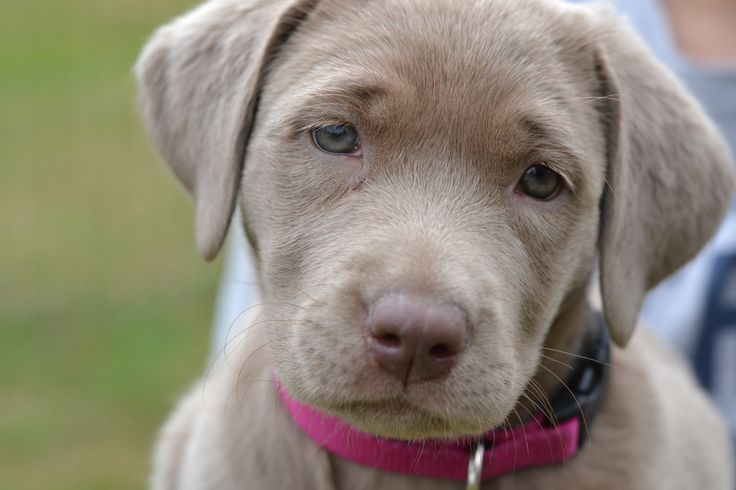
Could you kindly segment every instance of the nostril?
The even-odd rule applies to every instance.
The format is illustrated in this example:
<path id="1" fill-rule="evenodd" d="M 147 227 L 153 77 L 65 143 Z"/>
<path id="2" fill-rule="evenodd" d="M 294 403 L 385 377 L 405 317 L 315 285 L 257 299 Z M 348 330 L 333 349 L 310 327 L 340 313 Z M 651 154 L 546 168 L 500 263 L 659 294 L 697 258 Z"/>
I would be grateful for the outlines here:
<path id="1" fill-rule="evenodd" d="M 391 294 L 379 298 L 372 306 L 366 322 L 368 346 L 372 360 L 381 368 L 398 378 L 405 386 L 409 383 L 438 379 L 449 373 L 464 347 L 468 331 L 467 321 L 464 312 L 456 304 L 432 298 L 402 294 Z"/>
<path id="2" fill-rule="evenodd" d="M 385 347 L 393 348 L 397 348 L 401 346 L 401 341 L 400 337 L 396 334 L 392 333 L 382 333 L 384 334 L 373 335 L 373 338 L 380 344 Z"/>
<path id="3" fill-rule="evenodd" d="M 458 352 L 446 344 L 442 343 L 434 345 L 430 348 L 429 353 L 431 357 L 437 360 L 445 360 L 454 357 Z"/>

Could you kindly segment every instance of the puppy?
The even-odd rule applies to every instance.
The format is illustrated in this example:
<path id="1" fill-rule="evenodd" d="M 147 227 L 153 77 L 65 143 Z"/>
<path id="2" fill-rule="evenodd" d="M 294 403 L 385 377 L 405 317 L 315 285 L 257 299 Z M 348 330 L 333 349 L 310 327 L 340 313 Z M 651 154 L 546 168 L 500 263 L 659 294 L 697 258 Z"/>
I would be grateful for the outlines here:
<path id="1" fill-rule="evenodd" d="M 264 302 L 243 321 L 223 361 L 187 396 L 160 435 L 152 486 L 161 489 L 233 489 L 476 488 L 481 474 L 484 488 L 733 489 L 730 448 L 725 427 L 682 364 L 643 329 L 632 336 L 645 292 L 692 258 L 716 230 L 728 204 L 733 182 L 727 147 L 696 104 L 623 23 L 605 9 L 573 6 L 548 0 L 212 0 L 157 31 L 137 63 L 144 117 L 158 150 L 196 202 L 196 244 L 206 260 L 217 255 L 237 205 L 253 251 Z M 611 355 L 592 359 L 608 371 L 594 381 L 602 401 L 580 420 L 580 447 L 558 460 L 517 467 L 519 453 L 537 451 L 534 440 L 518 430 L 538 431 L 549 439 L 561 416 L 551 402 L 566 389 L 579 401 L 571 381 L 588 355 L 585 345 L 597 325 L 587 291 L 599 284 L 602 315 L 613 343 Z M 422 473 L 385 470 L 386 458 L 368 462 L 328 449 L 335 438 L 319 440 L 300 420 L 291 403 L 346 428 L 344 440 L 404 441 L 402 448 L 440 447 L 431 457 L 441 467 L 453 440 L 468 445 L 468 480 Z M 488 476 L 495 459 L 483 453 L 507 447 L 484 439 L 519 434 L 512 469 Z"/>

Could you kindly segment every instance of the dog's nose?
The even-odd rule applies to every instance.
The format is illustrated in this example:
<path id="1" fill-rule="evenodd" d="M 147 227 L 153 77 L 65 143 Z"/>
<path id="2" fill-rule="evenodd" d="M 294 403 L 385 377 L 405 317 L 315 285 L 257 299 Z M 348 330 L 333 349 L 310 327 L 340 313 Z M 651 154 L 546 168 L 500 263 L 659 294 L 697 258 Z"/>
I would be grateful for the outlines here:
<path id="1" fill-rule="evenodd" d="M 440 378 L 449 372 L 464 347 L 467 335 L 467 325 L 465 313 L 456 304 L 401 294 L 392 294 L 380 298 L 371 308 L 367 324 L 369 345 L 373 356 L 378 365 L 398 378 L 406 385 L 410 383 Z"/>

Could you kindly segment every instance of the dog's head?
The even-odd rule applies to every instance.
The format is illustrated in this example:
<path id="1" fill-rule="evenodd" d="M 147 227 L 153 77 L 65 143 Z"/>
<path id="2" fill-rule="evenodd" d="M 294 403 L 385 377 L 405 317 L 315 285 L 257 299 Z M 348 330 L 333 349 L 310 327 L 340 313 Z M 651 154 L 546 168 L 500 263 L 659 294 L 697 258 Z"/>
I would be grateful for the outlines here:
<path id="1" fill-rule="evenodd" d="M 265 305 L 261 327 L 266 330 L 276 370 L 292 395 L 377 434 L 406 438 L 476 434 L 502 423 L 541 364 L 541 350 L 553 329 L 564 328 L 566 312 L 582 301 L 598 256 L 604 312 L 614 339 L 621 346 L 630 338 L 645 292 L 691 258 L 714 232 L 728 203 L 732 180 L 727 147 L 690 97 L 619 21 L 607 12 L 542 0 L 354 0 L 213 0 L 158 31 L 137 64 L 145 116 L 159 150 L 197 202 L 197 245 L 208 260 L 217 254 L 235 207 L 240 201 L 246 231 L 254 248 Z"/>

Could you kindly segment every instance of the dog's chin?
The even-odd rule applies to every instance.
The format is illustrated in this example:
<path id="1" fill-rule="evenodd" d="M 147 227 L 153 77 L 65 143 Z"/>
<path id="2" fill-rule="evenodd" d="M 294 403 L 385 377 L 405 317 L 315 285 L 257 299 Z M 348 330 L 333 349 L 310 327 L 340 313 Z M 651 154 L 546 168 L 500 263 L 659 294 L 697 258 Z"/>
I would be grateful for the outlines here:
<path id="1" fill-rule="evenodd" d="M 455 440 L 478 436 L 503 423 L 494 421 L 467 420 L 458 418 L 450 418 L 438 415 L 404 401 L 391 401 L 383 402 L 360 402 L 348 403 L 326 409 L 357 429 L 378 436 L 397 440 L 414 441 L 430 439 L 440 439 Z"/>

